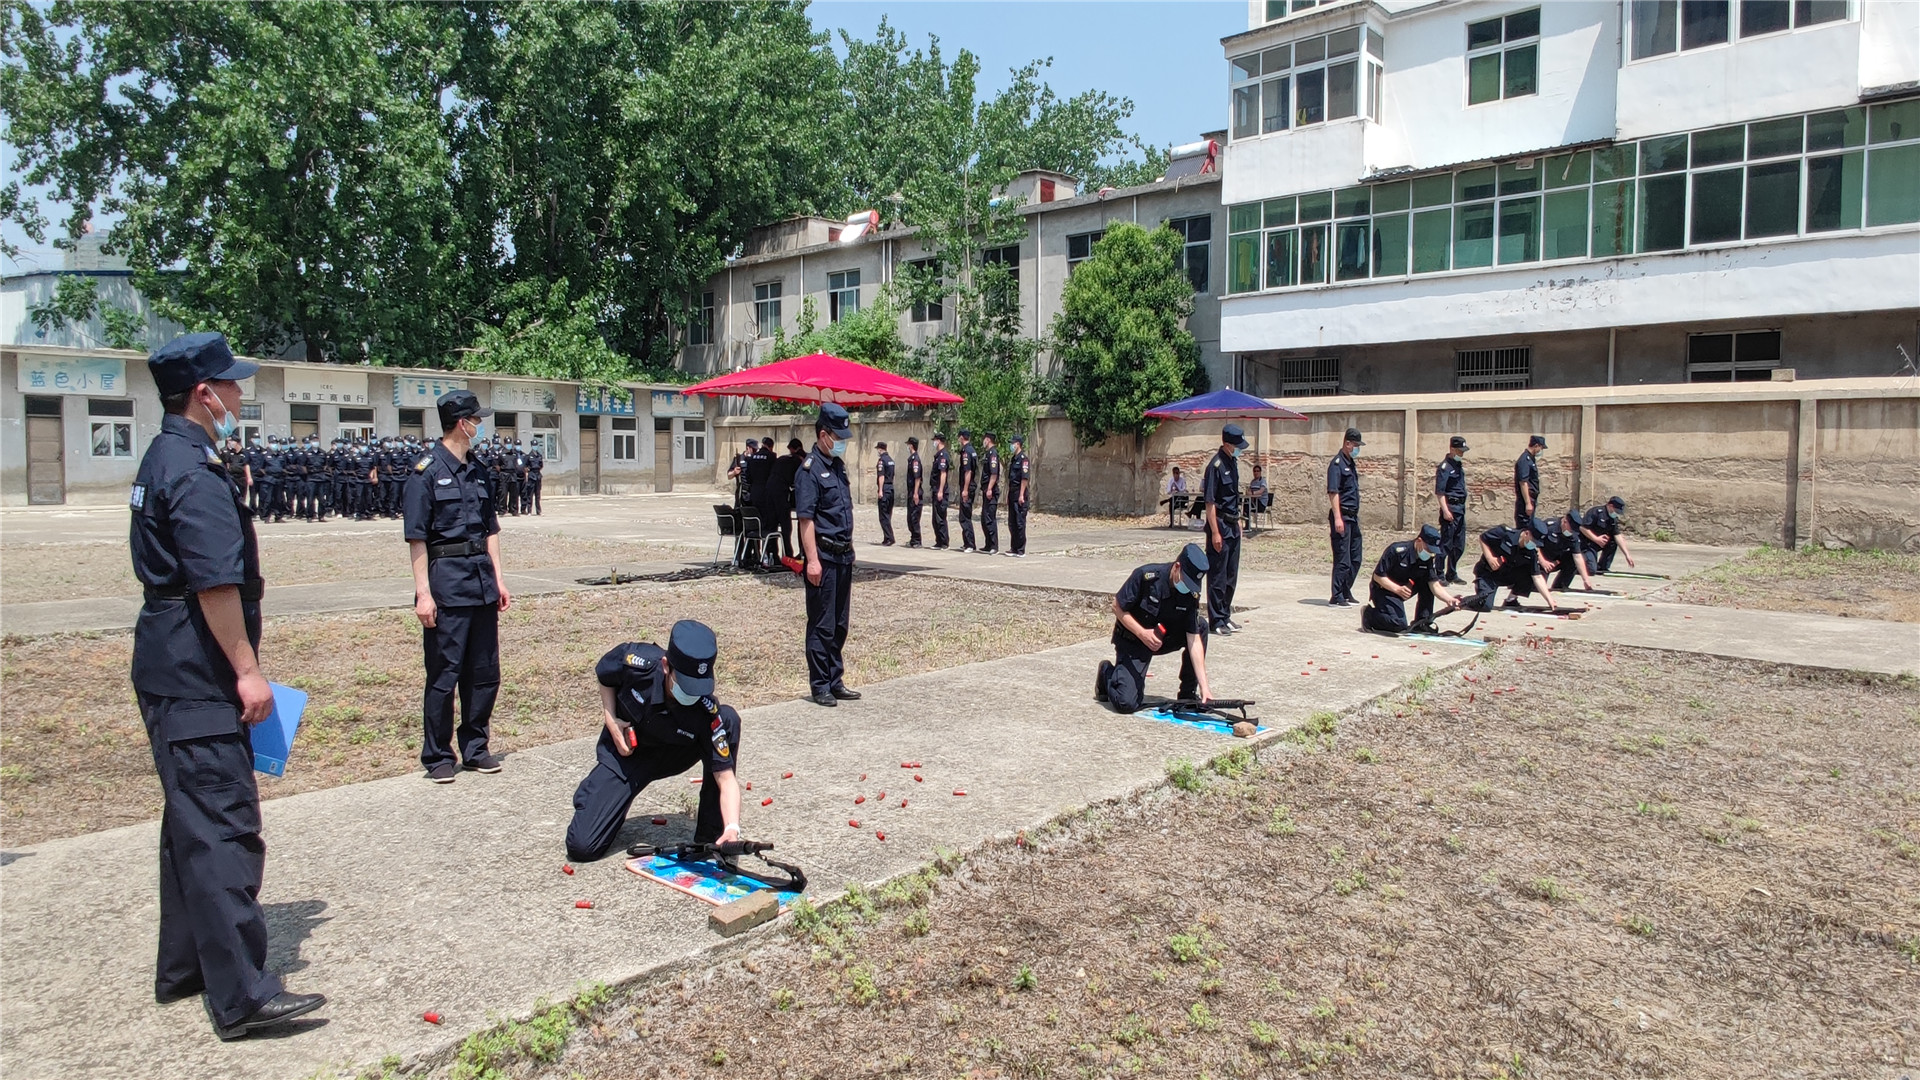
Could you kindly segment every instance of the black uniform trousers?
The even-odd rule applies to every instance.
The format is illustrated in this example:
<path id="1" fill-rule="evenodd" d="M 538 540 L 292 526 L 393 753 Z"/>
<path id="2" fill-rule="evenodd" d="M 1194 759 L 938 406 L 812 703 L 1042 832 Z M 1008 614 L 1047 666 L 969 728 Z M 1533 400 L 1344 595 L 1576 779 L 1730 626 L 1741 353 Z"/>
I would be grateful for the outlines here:
<path id="1" fill-rule="evenodd" d="M 1123 631 L 1120 641 L 1115 645 L 1116 657 L 1105 686 L 1109 703 L 1117 712 L 1132 713 L 1141 709 L 1145 694 L 1145 680 L 1150 662 L 1155 655 L 1168 655 L 1177 651 L 1182 657 L 1177 696 L 1181 699 L 1191 699 L 1197 695 L 1198 679 L 1184 636 L 1163 639 L 1159 653 L 1152 652 L 1139 640 Z M 1207 639 L 1209 631 L 1203 627 L 1201 635 L 1203 642 Z"/>
<path id="2" fill-rule="evenodd" d="M 1444 577 L 1448 581 L 1458 577 L 1457 566 L 1465 550 L 1466 532 L 1465 503 L 1448 502 L 1448 509 L 1454 514 L 1451 521 L 1443 519 L 1439 522 L 1441 537 L 1441 550 L 1445 553 L 1446 562 Z"/>
<path id="3" fill-rule="evenodd" d="M 820 557 L 822 571 L 820 584 L 806 584 L 806 608 L 807 624 L 805 646 L 811 692 L 817 695 L 843 685 L 844 671 L 843 651 L 850 623 L 850 600 L 854 566 L 851 554 L 837 555 L 822 550 Z"/>
<path id="4" fill-rule="evenodd" d="M 922 542 L 922 530 L 921 526 L 923 509 L 923 503 L 910 498 L 907 509 L 907 522 L 910 546 L 919 546 Z"/>
<path id="5" fill-rule="evenodd" d="M 949 525 L 947 516 L 948 500 L 935 498 L 932 502 L 932 528 L 935 547 L 944 549 L 950 545 Z"/>
<path id="6" fill-rule="evenodd" d="M 155 994 L 175 998 L 205 989 L 207 1006 L 218 1026 L 236 1025 L 283 990 L 281 979 L 267 971 L 268 931 L 258 894 L 263 879 L 265 852 L 250 736 L 239 723 L 237 707 L 225 701 L 194 701 L 141 694 L 137 696 L 164 794 L 159 856 L 160 912 Z M 186 739 L 195 729 L 220 728 L 226 733 Z"/>
<path id="7" fill-rule="evenodd" d="M 1530 528 L 1531 519 L 1533 515 L 1526 510 L 1524 501 L 1516 496 L 1514 507 L 1514 528 L 1519 529 L 1526 529 Z"/>
<path id="8" fill-rule="evenodd" d="M 1009 537 L 1009 551 L 1015 554 L 1024 554 L 1026 549 L 1026 529 L 1029 504 L 1016 500 L 1009 503 L 1008 529 Z"/>
<path id="9" fill-rule="evenodd" d="M 1617 537 L 1609 535 L 1609 544 L 1596 548 L 1591 545 L 1585 545 L 1584 549 L 1591 573 L 1603 574 L 1609 572 L 1618 549 Z"/>
<path id="10" fill-rule="evenodd" d="M 1362 624 L 1365 629 L 1394 634 L 1405 632 L 1409 627 L 1403 599 L 1383 589 L 1376 584 L 1371 584 L 1369 604 L 1362 612 Z M 1416 620 L 1423 623 L 1432 619 L 1436 598 L 1429 589 L 1417 588 L 1415 594 Z"/>
<path id="11" fill-rule="evenodd" d="M 1221 538 L 1221 549 L 1215 552 L 1209 543 L 1206 550 L 1210 568 L 1205 578 L 1210 616 L 1209 620 L 1210 628 L 1217 632 L 1229 620 L 1237 584 L 1242 537 L 1236 532 L 1229 534 L 1223 531 Z"/>
<path id="12" fill-rule="evenodd" d="M 1514 559 L 1507 559 L 1499 570 L 1493 570 L 1483 556 L 1474 566 L 1475 595 L 1465 605 L 1473 610 L 1485 612 L 1493 610 L 1493 602 L 1499 588 L 1503 586 L 1508 588 L 1513 599 L 1532 594 L 1531 572 L 1513 570 Z"/>
<path id="13" fill-rule="evenodd" d="M 1358 519 L 1358 512 L 1343 509 L 1341 513 L 1345 532 L 1334 532 L 1332 528 L 1332 513 L 1328 514 L 1330 543 L 1333 557 L 1331 600 L 1353 602 L 1352 588 L 1360 571 L 1362 560 L 1362 533 Z"/>
<path id="14" fill-rule="evenodd" d="M 999 551 L 999 526 L 998 515 L 999 499 L 995 497 L 982 500 L 980 522 L 982 537 L 982 550 L 991 553 Z"/>
<path id="15" fill-rule="evenodd" d="M 1550 586 L 1556 590 L 1565 590 L 1578 575 L 1579 571 L 1576 560 L 1585 560 L 1589 574 L 1594 573 L 1593 555 L 1589 549 L 1582 547 L 1577 549 L 1560 562 Z"/>
<path id="16" fill-rule="evenodd" d="M 524 489 L 522 500 L 522 512 L 538 515 L 542 513 L 541 500 L 542 477 L 538 475 L 530 475 Z"/>
<path id="17" fill-rule="evenodd" d="M 891 492 L 881 496 L 878 501 L 878 515 L 884 543 L 892 544 L 895 540 L 895 536 L 892 521 L 892 517 L 895 507 L 895 497 Z"/>
<path id="18" fill-rule="evenodd" d="M 453 705 L 456 688 L 460 695 L 459 754 L 461 761 L 473 761 L 487 754 L 490 718 L 499 687 L 498 607 L 492 603 L 474 606 L 438 607 L 435 627 L 423 628 L 426 683 L 423 709 L 424 733 L 421 761 L 427 769 L 456 760 L 452 743 L 455 733 Z"/>
<path id="19" fill-rule="evenodd" d="M 971 499 L 963 498 L 958 505 L 960 509 L 958 516 L 963 549 L 974 549 L 976 545 L 972 518 L 973 512 L 973 503 Z"/>
<path id="20" fill-rule="evenodd" d="M 399 477 L 389 480 L 383 480 L 382 485 L 385 492 L 386 512 L 389 517 L 399 517 L 403 510 L 403 501 L 404 483 Z"/>
<path id="21" fill-rule="evenodd" d="M 246 489 L 247 501 L 247 506 L 256 518 L 260 517 L 262 495 L 265 482 L 263 474 L 256 473 L 255 482 Z"/>
<path id="22" fill-rule="evenodd" d="M 696 754 L 670 754 L 644 746 L 635 748 L 629 756 L 620 757 L 603 725 L 596 749 L 596 766 L 579 785 L 574 796 L 574 815 L 565 834 L 568 859 L 579 863 L 604 857 L 614 845 L 634 798 L 650 783 L 684 773 L 700 757 Z M 724 830 L 718 785 L 710 766 L 703 764 L 701 790 L 693 842 L 706 844 L 717 839 Z"/>

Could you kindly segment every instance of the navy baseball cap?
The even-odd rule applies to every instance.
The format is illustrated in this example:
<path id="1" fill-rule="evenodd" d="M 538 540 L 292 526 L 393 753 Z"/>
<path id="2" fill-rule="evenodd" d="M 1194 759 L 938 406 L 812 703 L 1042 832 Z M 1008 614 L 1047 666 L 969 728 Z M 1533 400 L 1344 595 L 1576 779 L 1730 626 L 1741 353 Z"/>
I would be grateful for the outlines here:
<path id="1" fill-rule="evenodd" d="M 1234 424 L 1226 424 L 1222 430 L 1222 441 L 1238 448 L 1244 448 L 1249 445 L 1240 427 Z"/>
<path id="2" fill-rule="evenodd" d="M 1469 449 L 1467 441 L 1461 436 L 1455 435 L 1450 440 L 1450 449 L 1465 451 Z"/>
<path id="3" fill-rule="evenodd" d="M 1526 526 L 1527 530 L 1531 532 L 1536 539 L 1547 536 L 1556 530 L 1545 519 L 1535 516 L 1529 520 Z"/>
<path id="4" fill-rule="evenodd" d="M 850 438 L 851 432 L 849 416 L 845 408 L 837 403 L 828 402 L 821 405 L 815 426 L 815 431 L 828 430 L 838 438 Z"/>
<path id="5" fill-rule="evenodd" d="M 1435 546 L 1441 543 L 1442 537 L 1438 528 L 1430 523 L 1422 526 L 1418 535 L 1420 539 L 1430 546 Z"/>
<path id="6" fill-rule="evenodd" d="M 476 395 L 466 389 L 454 389 L 441 396 L 435 401 L 442 429 L 449 430 L 460 420 L 471 417 L 484 418 L 493 415 L 493 410 L 480 405 Z"/>
<path id="7" fill-rule="evenodd" d="M 1191 581 L 1196 580 L 1206 574 L 1209 568 L 1209 560 L 1203 548 L 1197 543 L 1188 543 L 1181 552 L 1178 561 L 1183 576 Z"/>
<path id="8" fill-rule="evenodd" d="M 690 694 L 709 695 L 713 690 L 717 644 L 713 631 L 705 624 L 692 620 L 682 620 L 675 623 L 671 629 L 667 653 L 667 663 L 674 673 L 675 682 Z"/>
<path id="9" fill-rule="evenodd" d="M 224 334 L 216 332 L 201 332 L 177 337 L 152 353 L 147 361 L 150 373 L 161 396 L 166 397 L 184 393 L 201 383 L 214 380 L 238 381 L 253 376 L 259 368 L 257 363 L 235 357 Z"/>

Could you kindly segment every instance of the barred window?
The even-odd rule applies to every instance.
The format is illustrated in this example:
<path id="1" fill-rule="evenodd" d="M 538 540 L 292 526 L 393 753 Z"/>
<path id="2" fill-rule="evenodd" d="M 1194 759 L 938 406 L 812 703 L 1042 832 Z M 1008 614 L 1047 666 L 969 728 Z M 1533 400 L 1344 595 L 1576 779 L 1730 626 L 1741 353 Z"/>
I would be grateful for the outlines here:
<path id="1" fill-rule="evenodd" d="M 1458 351 L 1456 355 L 1457 389 L 1461 391 L 1526 389 L 1530 387 L 1531 347 L 1511 347 L 1507 348 Z"/>
<path id="2" fill-rule="evenodd" d="M 1281 397 L 1310 396 L 1331 396 L 1339 393 L 1340 375 L 1340 359 L 1336 356 L 1281 360 Z"/>

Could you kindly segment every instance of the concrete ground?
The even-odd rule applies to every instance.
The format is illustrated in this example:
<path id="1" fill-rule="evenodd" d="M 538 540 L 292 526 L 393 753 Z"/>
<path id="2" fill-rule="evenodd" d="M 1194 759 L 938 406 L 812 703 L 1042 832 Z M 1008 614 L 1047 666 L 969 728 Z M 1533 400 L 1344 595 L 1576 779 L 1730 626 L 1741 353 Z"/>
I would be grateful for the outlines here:
<path id="1" fill-rule="evenodd" d="M 292 1077 L 444 1049 L 474 1031 L 586 984 L 627 980 L 717 948 L 701 903 L 630 875 L 616 857 L 561 873 L 571 791 L 592 760 L 589 738 L 515 754 L 498 777 L 468 775 L 446 788 L 403 777 L 267 801 L 263 806 L 270 851 L 264 899 L 273 931 L 273 964 L 296 990 L 328 993 L 331 1003 L 303 1029 L 228 1045 L 214 1039 L 196 1002 L 157 1007 L 151 1000 L 157 824 L 149 823 L 7 851 L 0 860 L 0 999 L 6 1006 L 0 1072 L 10 1077 Z M 1090 699 L 1093 669 L 1108 647 L 1100 641 L 863 686 L 864 700 L 829 711 L 798 700 L 746 711 L 740 775 L 751 783 L 746 830 L 808 869 L 820 898 L 853 881 L 873 883 L 926 863 L 938 848 L 961 849 L 1161 781 L 1172 758 L 1213 756 L 1235 740 L 1108 712 Z M 1412 643 L 1357 633 L 1357 610 L 1326 608 L 1322 577 L 1252 573 L 1240 585 L 1242 634 L 1216 641 L 1210 664 L 1216 694 L 1252 697 L 1273 733 L 1317 710 L 1347 710 L 1431 669 L 1465 662 L 1476 650 L 1464 645 Z M 1596 611 L 1577 622 L 1501 614 L 1481 620 L 1482 632 L 1580 637 L 1829 667 L 1913 673 L 1916 627 L 1655 604 L 1636 598 L 1665 582 L 1609 578 L 1627 596 L 1595 598 Z M 1033 539 L 1028 560 L 863 547 L 862 561 L 917 573 L 1110 592 L 1129 565 L 1045 553 L 1152 534 L 1092 527 Z M 671 537 L 702 496 L 580 501 L 544 527 L 610 530 L 606 535 Z M 686 838 L 695 787 L 678 778 L 643 792 L 622 840 Z M 1650 544 L 1641 567 L 1676 574 L 1738 553 Z M 123 529 L 84 510 L 59 523 L 30 523 L 56 532 Z M 364 583 L 369 604 L 410 603 L 387 583 Z M 1178 668 L 1161 662 L 1149 690 L 1170 694 Z M 316 587 L 312 603 L 345 601 L 349 586 Z M 8 544 L 19 541 L 20 516 L 0 515 Z M 920 761 L 921 784 L 901 761 Z M 1173 548 L 1190 537 L 1159 532 Z M 544 571 L 557 589 L 568 572 Z"/>

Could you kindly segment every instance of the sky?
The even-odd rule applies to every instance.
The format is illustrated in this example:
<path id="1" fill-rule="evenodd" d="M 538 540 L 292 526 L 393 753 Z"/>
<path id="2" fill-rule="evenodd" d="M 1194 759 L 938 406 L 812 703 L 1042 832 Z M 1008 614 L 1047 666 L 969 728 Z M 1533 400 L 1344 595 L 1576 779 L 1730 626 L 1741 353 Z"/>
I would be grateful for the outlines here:
<path id="1" fill-rule="evenodd" d="M 1064 99 L 1085 90 L 1101 90 L 1132 100 L 1135 107 L 1127 128 L 1149 145 L 1163 148 L 1197 140 L 1201 133 L 1227 125 L 1226 71 L 1219 38 L 1247 29 L 1245 0 L 1038 0 L 928 0 L 920 1 L 818 0 L 808 9 L 816 29 L 833 32 L 836 46 L 839 30 L 869 40 L 883 15 L 915 46 L 925 48 L 929 34 L 937 35 L 948 61 L 963 47 L 981 59 L 980 93 L 990 95 L 1006 85 L 1009 71 L 1032 60 L 1053 58 L 1042 77 Z M 59 267 L 61 255 L 49 245 L 35 244 L 10 223 L 0 231 L 23 251 L 20 261 L 5 260 L 4 272 Z M 62 215 L 60 208 L 43 206 L 43 212 L 57 222 Z M 10 168 L 10 154 L 0 147 L 0 169 Z"/>

